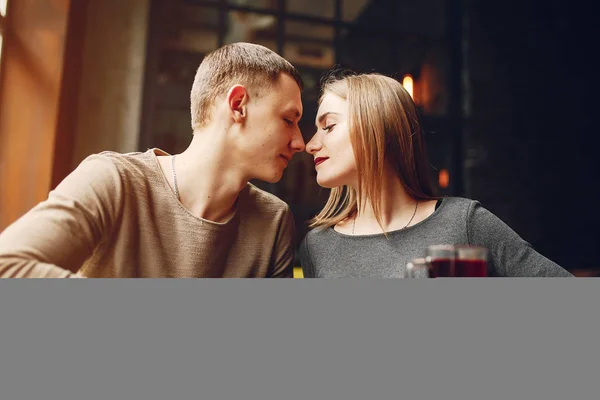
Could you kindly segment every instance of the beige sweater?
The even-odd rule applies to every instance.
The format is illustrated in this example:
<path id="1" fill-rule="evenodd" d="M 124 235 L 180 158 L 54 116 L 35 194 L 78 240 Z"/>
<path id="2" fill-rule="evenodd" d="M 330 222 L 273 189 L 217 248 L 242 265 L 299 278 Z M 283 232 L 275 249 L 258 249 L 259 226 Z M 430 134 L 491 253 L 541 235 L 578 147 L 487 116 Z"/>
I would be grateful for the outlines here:
<path id="1" fill-rule="evenodd" d="M 77 271 L 85 277 L 292 277 L 294 250 L 294 221 L 289 207 L 280 199 L 249 184 L 240 193 L 234 215 L 226 223 L 217 223 L 195 217 L 178 200 L 160 169 L 156 155 L 167 155 L 162 150 L 153 149 L 146 152 L 124 154 L 105 152 L 88 157 L 50 194 L 47 200 L 39 204 L 0 234 L 0 277 L 68 277 L 73 275 L 68 271 Z"/>

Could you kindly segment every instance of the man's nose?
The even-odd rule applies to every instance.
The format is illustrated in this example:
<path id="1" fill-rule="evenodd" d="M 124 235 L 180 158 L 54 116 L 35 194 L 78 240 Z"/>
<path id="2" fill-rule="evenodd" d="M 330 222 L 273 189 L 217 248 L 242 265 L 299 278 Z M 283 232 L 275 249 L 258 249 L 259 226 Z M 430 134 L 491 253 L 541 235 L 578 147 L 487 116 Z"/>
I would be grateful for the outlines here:
<path id="1" fill-rule="evenodd" d="M 298 128 L 292 139 L 290 146 L 294 152 L 300 152 L 304 150 L 305 148 L 305 143 L 301 132 L 299 128 Z"/>

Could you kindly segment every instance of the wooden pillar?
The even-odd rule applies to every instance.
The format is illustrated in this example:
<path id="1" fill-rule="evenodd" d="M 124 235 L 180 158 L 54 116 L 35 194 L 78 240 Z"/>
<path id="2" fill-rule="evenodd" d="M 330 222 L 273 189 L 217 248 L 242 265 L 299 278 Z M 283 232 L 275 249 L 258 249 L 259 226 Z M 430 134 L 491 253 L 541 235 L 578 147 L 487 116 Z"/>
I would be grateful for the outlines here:
<path id="1" fill-rule="evenodd" d="M 101 1 L 79 0 L 10 0 L 4 35 L 4 47 L 0 80 L 0 231 L 45 198 L 51 190 L 89 154 L 107 150 L 125 152 L 137 150 L 148 21 L 149 0 L 105 0 Z"/>
<path id="2" fill-rule="evenodd" d="M 80 83 L 78 92 L 76 132 L 73 145 L 73 156 L 71 168 L 75 168 L 82 160 L 91 154 L 107 150 L 122 152 L 130 152 L 138 150 L 138 139 L 140 128 L 141 112 L 146 56 L 149 4 L 149 0 L 104 0 L 91 1 L 87 10 Z"/>
<path id="3" fill-rule="evenodd" d="M 0 77 L 0 230 L 4 228 L 37 203 L 46 197 L 51 186 L 54 150 L 57 134 L 61 85 L 63 74 L 69 11 L 71 0 L 12 0 L 9 5 L 4 36 L 4 47 L 2 57 L 2 73 Z"/>

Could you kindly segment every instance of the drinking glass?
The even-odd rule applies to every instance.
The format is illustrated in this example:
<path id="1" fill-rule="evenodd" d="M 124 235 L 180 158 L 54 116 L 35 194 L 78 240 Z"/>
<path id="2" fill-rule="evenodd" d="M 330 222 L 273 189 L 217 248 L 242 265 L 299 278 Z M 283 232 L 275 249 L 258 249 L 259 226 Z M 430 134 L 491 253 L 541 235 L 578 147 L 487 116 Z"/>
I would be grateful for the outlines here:
<path id="1" fill-rule="evenodd" d="M 455 267 L 456 276 L 461 277 L 484 277 L 488 276 L 488 249 L 484 247 L 468 245 L 455 246 L 456 250 Z"/>
<path id="2" fill-rule="evenodd" d="M 443 244 L 438 245 L 427 246 L 425 261 L 430 265 L 430 274 L 432 278 L 441 277 L 451 277 L 455 276 L 455 248 L 453 245 Z"/>
<path id="3" fill-rule="evenodd" d="M 429 264 L 426 262 L 425 258 L 414 258 L 411 262 L 407 263 L 404 273 L 404 278 L 431 278 L 430 268 Z"/>

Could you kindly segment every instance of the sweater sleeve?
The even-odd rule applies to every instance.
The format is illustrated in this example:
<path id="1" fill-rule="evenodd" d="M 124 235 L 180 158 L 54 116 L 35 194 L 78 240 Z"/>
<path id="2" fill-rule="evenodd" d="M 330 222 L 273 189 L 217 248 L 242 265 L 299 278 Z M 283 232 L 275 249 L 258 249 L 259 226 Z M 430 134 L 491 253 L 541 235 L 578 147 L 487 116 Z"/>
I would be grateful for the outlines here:
<path id="1" fill-rule="evenodd" d="M 483 207 L 479 202 L 473 201 L 468 208 L 467 227 L 469 244 L 486 247 L 490 253 L 488 259 L 492 276 L 525 277 L 563 277 L 572 276 L 568 271 L 534 250 L 530 244 L 524 240 L 513 230 L 495 215 Z"/>
<path id="2" fill-rule="evenodd" d="M 40 203 L 3 231 L 0 235 L 0 277 L 71 277 L 82 265 L 111 229 L 123 198 L 122 182 L 117 168 L 110 158 L 98 154 L 87 158 L 49 194 L 48 199 Z"/>
<path id="3" fill-rule="evenodd" d="M 273 278 L 293 278 L 293 266 L 295 251 L 295 225 L 293 215 L 289 207 L 287 207 L 282 217 L 274 249 L 273 261 L 271 267 L 271 272 L 268 277 Z"/>

